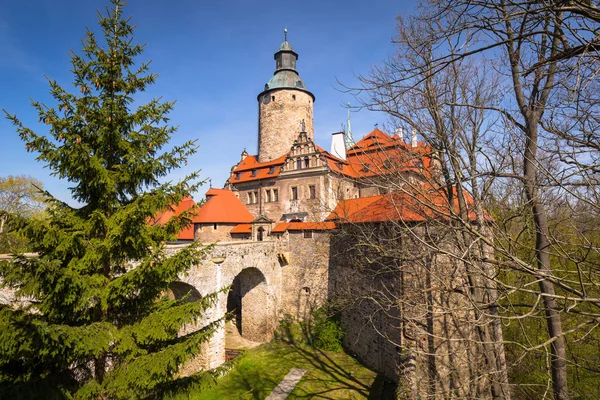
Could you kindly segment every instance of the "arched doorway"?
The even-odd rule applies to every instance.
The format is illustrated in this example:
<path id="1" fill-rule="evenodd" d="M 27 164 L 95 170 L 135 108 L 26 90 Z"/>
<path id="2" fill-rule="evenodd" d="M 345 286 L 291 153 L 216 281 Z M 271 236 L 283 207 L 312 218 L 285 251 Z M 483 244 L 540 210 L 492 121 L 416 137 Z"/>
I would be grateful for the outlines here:
<path id="1" fill-rule="evenodd" d="M 271 308 L 268 293 L 268 288 L 266 280 L 263 274 L 257 268 L 245 268 L 235 278 L 231 286 L 227 302 L 227 312 L 232 313 L 237 331 L 245 339 L 256 342 L 263 342 L 271 339 L 273 332 L 273 322 L 270 316 Z"/>

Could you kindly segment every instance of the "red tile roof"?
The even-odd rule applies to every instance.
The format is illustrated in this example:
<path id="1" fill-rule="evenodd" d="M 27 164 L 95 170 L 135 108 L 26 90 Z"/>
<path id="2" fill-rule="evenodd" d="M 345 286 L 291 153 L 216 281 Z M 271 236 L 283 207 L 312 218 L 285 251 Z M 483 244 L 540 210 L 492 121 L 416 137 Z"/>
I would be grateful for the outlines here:
<path id="1" fill-rule="evenodd" d="M 211 188 L 206 194 L 207 198 L 206 202 L 201 206 L 196 215 L 192 220 L 195 223 L 248 223 L 254 220 L 253 216 L 236 196 L 233 192 L 225 189 L 217 189 Z"/>
<path id="2" fill-rule="evenodd" d="M 250 234 L 252 229 L 252 225 L 250 224 L 237 224 L 230 232 L 230 233 L 235 234 Z"/>
<path id="3" fill-rule="evenodd" d="M 329 168 L 333 171 L 352 178 L 363 178 L 409 171 L 420 173 L 428 176 L 432 166 L 431 149 L 423 143 L 418 143 L 417 147 L 412 147 L 406 143 L 398 135 L 390 136 L 376 128 L 348 150 L 346 160 L 342 160 L 318 147 L 327 162 Z"/>
<path id="4" fill-rule="evenodd" d="M 189 210 L 191 208 L 196 206 L 195 201 L 190 197 L 185 197 L 176 207 L 171 207 L 163 212 L 159 213 L 154 220 L 152 224 L 165 224 L 174 216 L 178 216 L 185 211 Z M 178 233 L 177 240 L 194 240 L 194 230 L 193 223 L 189 225 Z"/>
<path id="5" fill-rule="evenodd" d="M 356 223 L 381 222 L 391 221 L 420 222 L 436 219 L 441 220 L 446 220 L 450 218 L 451 208 L 443 188 L 434 188 L 430 186 L 424 185 L 417 188 L 411 188 L 411 192 L 397 192 L 389 194 L 340 201 L 333 212 L 325 220 L 334 221 Z M 474 201 L 471 195 L 465 191 L 465 197 L 469 210 L 469 219 L 474 222 L 476 218 L 474 207 Z M 458 198 L 454 196 L 453 212 L 458 214 Z M 488 222 L 492 219 L 487 213 L 483 216 Z"/>
<path id="6" fill-rule="evenodd" d="M 336 228 L 335 223 L 331 222 L 323 221 L 325 222 L 284 222 L 277 225 L 271 232 L 274 233 L 282 233 L 286 231 L 297 231 L 312 230 L 316 231 L 321 230 L 331 230 Z"/>
<path id="7" fill-rule="evenodd" d="M 288 152 L 282 156 L 274 160 L 263 163 L 258 162 L 257 156 L 248 156 L 243 160 L 233 169 L 230 181 L 232 183 L 236 183 L 247 182 L 262 179 L 267 179 L 277 177 L 281 171 L 281 167 L 284 163 L 288 155 Z M 273 173 L 270 173 L 272 166 L 273 168 Z M 256 171 L 254 175 L 252 171 Z"/>
<path id="8" fill-rule="evenodd" d="M 391 136 L 378 129 L 374 129 L 347 151 L 347 160 L 342 160 L 315 144 L 316 149 L 326 161 L 329 168 L 333 171 L 352 178 L 366 178 L 398 172 L 411 171 L 427 175 L 432 166 L 431 149 L 422 142 L 413 148 L 397 135 Z M 276 159 L 263 163 L 258 162 L 257 156 L 248 156 L 233 169 L 230 182 L 234 184 L 278 177 L 289 152 Z"/>

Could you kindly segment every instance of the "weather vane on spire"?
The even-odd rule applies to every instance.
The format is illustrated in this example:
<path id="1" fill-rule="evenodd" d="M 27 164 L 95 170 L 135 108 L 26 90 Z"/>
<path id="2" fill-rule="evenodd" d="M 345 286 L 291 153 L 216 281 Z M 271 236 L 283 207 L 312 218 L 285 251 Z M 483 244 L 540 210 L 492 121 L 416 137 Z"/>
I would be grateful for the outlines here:
<path id="1" fill-rule="evenodd" d="M 287 35 L 288 31 L 287 28 L 284 28 L 284 41 L 287 41 Z"/>

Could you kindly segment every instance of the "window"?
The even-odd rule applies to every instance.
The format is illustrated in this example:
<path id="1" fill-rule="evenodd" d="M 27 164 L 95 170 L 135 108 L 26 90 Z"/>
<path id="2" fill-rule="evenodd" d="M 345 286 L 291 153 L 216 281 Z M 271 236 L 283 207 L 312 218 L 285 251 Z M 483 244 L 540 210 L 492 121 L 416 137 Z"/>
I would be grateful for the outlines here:
<path id="1" fill-rule="evenodd" d="M 239 180 L 241 176 L 241 172 L 236 172 L 235 177 L 236 180 Z"/>
<path id="2" fill-rule="evenodd" d="M 247 197 L 248 195 L 247 204 L 251 204 L 253 203 L 252 198 L 252 192 L 248 192 Z"/>
<path id="3" fill-rule="evenodd" d="M 278 197 L 278 189 L 273 189 L 273 201 L 277 202 L 279 200 Z"/>
<path id="4" fill-rule="evenodd" d="M 316 199 L 316 186 L 314 185 L 309 185 L 309 189 L 310 199 Z"/>
<path id="5" fill-rule="evenodd" d="M 303 233 L 303 237 L 306 238 L 312 238 L 313 236 L 313 231 L 304 231 Z"/>
<path id="6" fill-rule="evenodd" d="M 294 95 L 292 95 L 292 100 L 295 101 L 296 100 L 296 96 Z"/>
<path id="7" fill-rule="evenodd" d="M 294 200 L 298 200 L 298 188 L 296 187 L 292 187 L 291 190 L 291 199 Z"/>
<path id="8" fill-rule="evenodd" d="M 257 240 L 259 241 L 263 241 L 264 233 L 265 229 L 263 227 L 259 227 L 257 231 Z"/>
<path id="9" fill-rule="evenodd" d="M 303 287 L 302 291 L 305 295 L 309 295 L 310 293 L 311 292 L 309 287 Z"/>
<path id="10" fill-rule="evenodd" d="M 275 101 L 275 96 L 271 96 L 271 100 L 274 101 Z"/>
<path id="11" fill-rule="evenodd" d="M 271 174 L 273 174 L 275 171 L 275 166 L 271 166 L 268 173 Z"/>
<path id="12" fill-rule="evenodd" d="M 370 164 L 366 163 L 365 163 L 362 168 L 363 173 L 364 172 L 366 172 L 370 171 Z"/>
<path id="13" fill-rule="evenodd" d="M 253 169 L 251 175 L 253 177 L 255 177 L 257 174 L 257 169 Z"/>
<path id="14" fill-rule="evenodd" d="M 258 203 L 258 191 L 254 191 L 256 192 L 253 192 L 253 202 L 254 204 Z"/>
<path id="15" fill-rule="evenodd" d="M 271 191 L 270 189 L 266 189 L 265 194 L 265 202 L 271 202 Z"/>
<path id="16" fill-rule="evenodd" d="M 297 169 L 302 169 L 302 161 L 303 160 L 299 159 L 297 161 Z"/>
<path id="17" fill-rule="evenodd" d="M 304 160 L 304 168 L 309 168 L 309 163 L 310 165 L 309 159 L 307 156 Z"/>
<path id="18" fill-rule="evenodd" d="M 217 230 L 218 224 L 216 223 L 213 224 L 213 229 L 216 230 Z"/>

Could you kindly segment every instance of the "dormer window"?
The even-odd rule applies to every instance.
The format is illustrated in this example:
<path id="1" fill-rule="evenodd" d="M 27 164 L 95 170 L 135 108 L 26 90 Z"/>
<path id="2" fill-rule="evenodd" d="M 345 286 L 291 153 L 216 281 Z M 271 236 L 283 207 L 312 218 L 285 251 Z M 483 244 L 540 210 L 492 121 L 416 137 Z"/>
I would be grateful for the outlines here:
<path id="1" fill-rule="evenodd" d="M 255 177 L 257 174 L 257 169 L 253 169 L 251 175 L 253 177 Z"/>
<path id="2" fill-rule="evenodd" d="M 366 172 L 370 171 L 370 164 L 366 163 L 365 163 L 362 168 L 363 173 L 364 172 Z"/>
<path id="3" fill-rule="evenodd" d="M 241 178 L 241 172 L 236 172 L 235 175 L 235 179 L 238 180 Z"/>
<path id="4" fill-rule="evenodd" d="M 270 174 L 274 174 L 275 172 L 275 168 L 276 168 L 275 166 L 271 166 L 268 173 Z"/>

